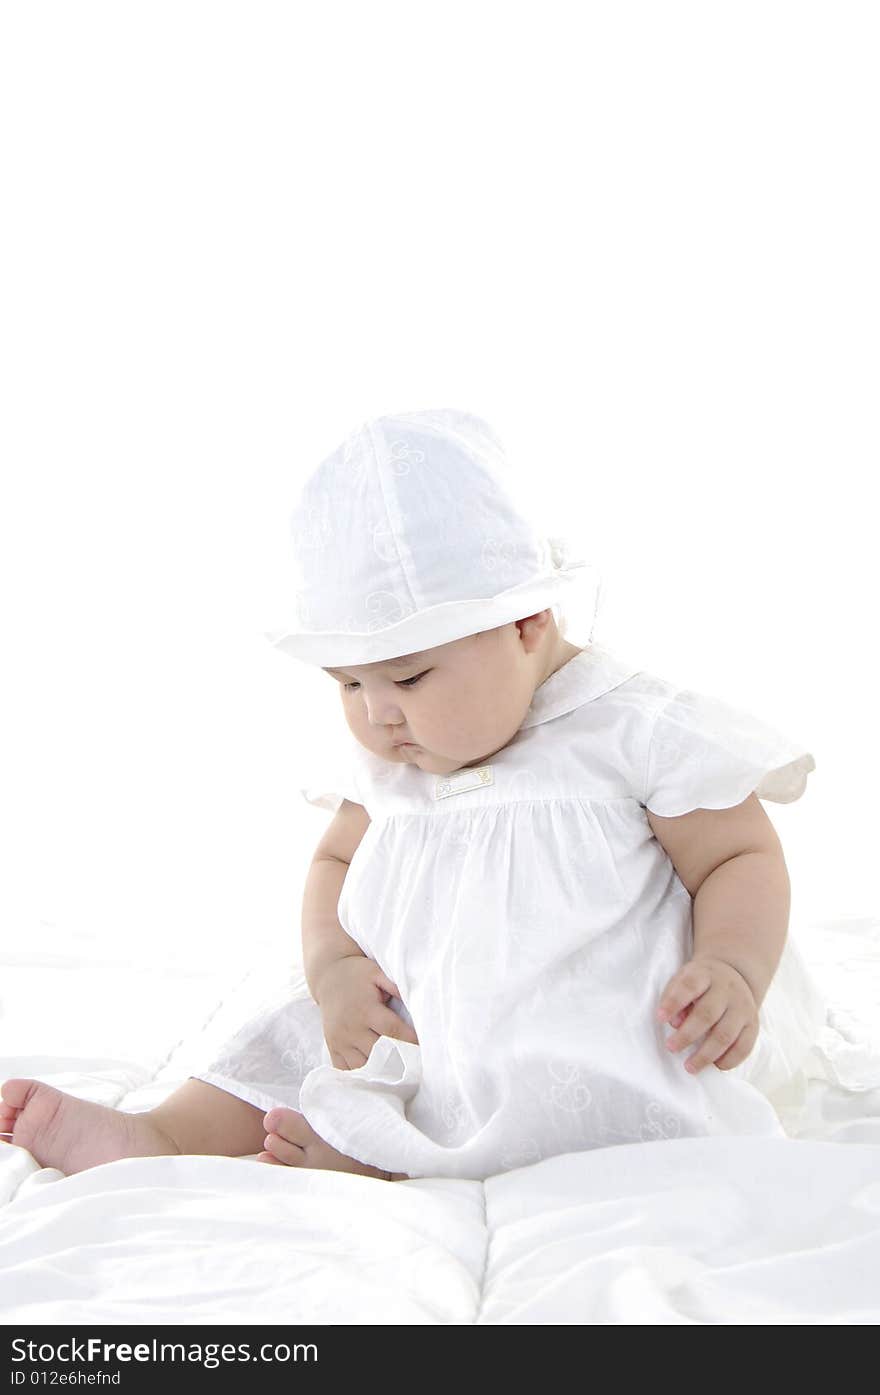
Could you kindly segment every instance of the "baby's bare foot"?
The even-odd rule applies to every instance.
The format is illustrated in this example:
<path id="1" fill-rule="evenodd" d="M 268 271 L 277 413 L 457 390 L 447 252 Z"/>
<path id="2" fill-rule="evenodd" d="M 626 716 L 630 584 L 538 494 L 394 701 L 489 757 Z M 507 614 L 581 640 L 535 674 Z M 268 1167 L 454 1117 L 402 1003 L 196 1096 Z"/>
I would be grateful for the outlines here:
<path id="1" fill-rule="evenodd" d="M 406 1174 L 394 1174 L 363 1163 L 338 1152 L 316 1134 L 302 1114 L 290 1109 L 276 1106 L 266 1114 L 262 1123 L 268 1132 L 264 1144 L 266 1150 L 256 1156 L 262 1162 L 307 1168 L 344 1171 L 387 1180 L 406 1180 Z"/>
<path id="2" fill-rule="evenodd" d="M 68 1095 L 49 1085 L 28 1079 L 10 1079 L 0 1087 L 0 1132 L 12 1135 L 2 1140 L 27 1149 L 41 1166 L 56 1168 L 68 1175 L 111 1161 L 132 1156 L 155 1156 L 180 1153 L 177 1145 L 143 1115 L 127 1113 Z"/>

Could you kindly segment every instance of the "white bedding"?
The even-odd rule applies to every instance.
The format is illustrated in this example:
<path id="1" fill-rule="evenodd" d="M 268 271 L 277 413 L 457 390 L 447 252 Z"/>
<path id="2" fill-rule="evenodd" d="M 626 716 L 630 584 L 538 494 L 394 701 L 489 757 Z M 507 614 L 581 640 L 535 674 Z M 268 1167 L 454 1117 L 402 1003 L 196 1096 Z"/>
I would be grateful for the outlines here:
<path id="1" fill-rule="evenodd" d="M 303 1171 L 220 1157 L 128 1158 L 66 1178 L 9 1144 L 0 1153 L 0 1305 L 4 1323 L 279 1323 L 432 1324 L 877 1323 L 880 1310 L 880 921 L 851 919 L 797 929 L 797 942 L 827 1001 L 827 1018 L 819 1043 L 790 1087 L 775 1098 L 788 1139 L 688 1138 L 569 1154 L 480 1181 L 417 1179 L 392 1184 L 354 1175 Z M 169 1094 L 250 1009 L 271 984 L 271 965 L 235 984 L 181 971 L 169 979 L 153 967 L 105 963 L 83 973 L 74 943 L 66 954 L 6 955 L 0 1017 L 3 1033 L 2 1076 L 34 1075 L 82 1097 L 132 1110 L 147 1109 Z"/>

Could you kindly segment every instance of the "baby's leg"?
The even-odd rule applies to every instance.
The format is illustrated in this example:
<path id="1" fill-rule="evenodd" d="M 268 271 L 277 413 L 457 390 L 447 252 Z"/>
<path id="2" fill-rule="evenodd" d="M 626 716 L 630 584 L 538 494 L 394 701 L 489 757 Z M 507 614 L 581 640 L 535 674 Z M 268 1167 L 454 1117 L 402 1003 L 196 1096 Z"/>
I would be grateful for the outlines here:
<path id="1" fill-rule="evenodd" d="M 128 1113 L 71 1096 L 47 1084 L 27 1079 L 8 1079 L 0 1090 L 0 1131 L 14 1144 L 26 1148 L 42 1166 L 56 1168 L 68 1175 L 120 1158 L 183 1154 L 238 1156 L 260 1153 L 260 1161 L 355 1172 L 384 1178 L 388 1175 L 336 1152 L 315 1135 L 302 1116 L 291 1110 L 277 1109 L 265 1115 L 262 1109 L 195 1077 L 186 1081 L 158 1107 L 141 1113 Z M 286 1157 L 259 1151 L 268 1143 L 266 1122 L 280 1114 L 302 1122 L 299 1134 L 304 1145 Z M 284 1143 L 292 1137 L 289 1125 L 277 1142 Z"/>
<path id="2" fill-rule="evenodd" d="M 264 1110 L 218 1087 L 196 1078 L 190 1078 L 164 1101 L 145 1115 L 152 1125 L 175 1141 L 179 1153 L 238 1156 L 257 1153 L 263 1146 L 266 1131 L 263 1126 Z"/>
<path id="3" fill-rule="evenodd" d="M 12 1143 L 26 1148 L 42 1166 L 57 1168 L 68 1175 L 120 1158 L 195 1153 L 214 1153 L 232 1156 L 259 1150 L 266 1135 L 262 1125 L 263 1111 L 224 1091 L 199 1080 L 188 1080 L 155 1110 L 132 1114 L 76 1098 L 44 1083 L 26 1079 L 10 1079 L 1 1088 L 0 1129 Z"/>

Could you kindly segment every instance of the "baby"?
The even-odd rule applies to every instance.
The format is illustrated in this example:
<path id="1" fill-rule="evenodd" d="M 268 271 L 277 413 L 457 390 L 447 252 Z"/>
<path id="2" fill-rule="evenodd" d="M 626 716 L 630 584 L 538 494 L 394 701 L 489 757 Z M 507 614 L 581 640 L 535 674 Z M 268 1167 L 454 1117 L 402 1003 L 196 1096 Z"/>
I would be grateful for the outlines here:
<path id="1" fill-rule="evenodd" d="M 121 1157 L 169 1154 L 255 1155 L 263 1163 L 349 1171 L 389 1180 L 438 1175 L 481 1177 L 554 1154 L 616 1143 L 722 1132 L 783 1133 L 771 1105 L 742 1075 L 721 1077 L 747 1061 L 760 1035 L 759 1009 L 784 951 L 791 892 L 781 845 L 757 795 L 786 801 L 800 794 L 813 757 L 749 715 L 647 675 L 596 645 L 579 648 L 565 639 L 551 607 L 526 604 L 558 595 L 559 566 L 546 575 L 521 543 L 531 535 L 486 457 L 495 439 L 479 419 L 455 413 L 418 413 L 366 424 L 312 477 L 320 492 L 344 484 L 348 518 L 369 519 L 380 487 L 385 533 L 360 527 L 329 548 L 307 488 L 301 507 L 314 571 L 301 593 L 299 629 L 285 631 L 278 646 L 323 668 L 337 686 L 359 763 L 313 856 L 303 892 L 302 951 L 309 996 L 293 995 L 272 1018 L 260 1017 L 203 1077 L 191 1078 L 151 1111 L 131 1115 L 74 1098 L 32 1079 L 3 1084 L 0 1130 L 43 1164 L 71 1173 Z M 432 540 L 419 521 L 425 499 L 449 499 L 457 470 L 468 520 L 477 512 L 478 564 L 489 571 L 477 505 L 484 494 L 508 557 L 525 560 L 525 576 L 501 564 L 498 588 L 475 579 L 467 540 L 451 558 L 448 527 L 431 573 Z M 403 592 L 397 569 L 426 556 L 419 581 L 425 603 L 378 625 L 375 610 Z M 356 595 L 365 597 L 372 621 L 359 635 L 351 614 Z M 256 1081 L 247 1080 L 256 1041 L 264 1050 Z M 409 652 L 409 639 L 441 640 Z M 330 621 L 329 584 L 341 620 Z"/>

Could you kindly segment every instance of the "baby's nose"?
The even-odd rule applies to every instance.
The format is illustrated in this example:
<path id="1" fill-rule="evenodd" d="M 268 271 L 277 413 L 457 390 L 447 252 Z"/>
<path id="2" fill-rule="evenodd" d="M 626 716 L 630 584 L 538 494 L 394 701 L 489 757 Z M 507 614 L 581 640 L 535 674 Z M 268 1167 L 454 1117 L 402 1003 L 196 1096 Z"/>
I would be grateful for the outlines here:
<path id="1" fill-rule="evenodd" d="M 367 715 L 371 726 L 379 728 L 385 728 L 397 726 L 401 723 L 402 717 L 399 707 L 393 699 L 380 699 L 367 700 Z"/>

